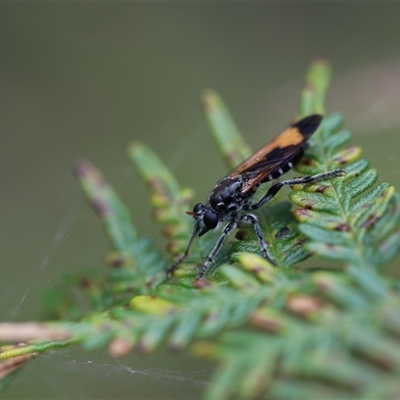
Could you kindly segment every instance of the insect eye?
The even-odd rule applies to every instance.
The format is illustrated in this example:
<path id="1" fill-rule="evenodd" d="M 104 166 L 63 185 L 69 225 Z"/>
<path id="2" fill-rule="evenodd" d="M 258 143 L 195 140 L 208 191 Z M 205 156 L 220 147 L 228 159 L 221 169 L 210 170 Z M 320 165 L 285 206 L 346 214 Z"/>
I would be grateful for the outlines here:
<path id="1" fill-rule="evenodd" d="M 198 203 L 194 206 L 193 211 L 196 214 L 202 209 L 203 205 L 202 203 Z"/>
<path id="2" fill-rule="evenodd" d="M 209 210 L 204 214 L 203 221 L 205 225 L 208 229 L 213 229 L 217 226 L 219 218 L 218 214 L 211 210 Z"/>

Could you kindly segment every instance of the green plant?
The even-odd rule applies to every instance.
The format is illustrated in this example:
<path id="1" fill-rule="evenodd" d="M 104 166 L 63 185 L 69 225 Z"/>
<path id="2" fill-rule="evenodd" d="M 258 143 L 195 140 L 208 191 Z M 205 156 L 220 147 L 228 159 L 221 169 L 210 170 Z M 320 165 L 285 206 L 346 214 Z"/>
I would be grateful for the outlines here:
<path id="1" fill-rule="evenodd" d="M 292 205 L 286 201 L 277 201 L 262 208 L 258 213 L 264 233 L 278 266 L 274 267 L 260 257 L 256 238 L 251 228 L 240 227 L 239 239 L 221 251 L 208 278 L 208 283 L 195 288 L 196 265 L 216 241 L 212 233 L 197 241 L 187 262 L 177 270 L 174 279 L 166 280 L 165 271 L 171 256 L 184 250 L 193 224 L 185 215 L 193 195 L 191 190 L 182 188 L 156 155 L 143 144 L 135 143 L 129 147 L 128 156 L 150 188 L 155 219 L 161 224 L 168 241 L 167 254 L 155 251 L 150 241 L 139 237 L 131 221 L 129 212 L 99 172 L 88 161 L 79 161 L 75 167 L 75 173 L 86 196 L 102 220 L 114 250 L 108 257 L 110 269 L 106 277 L 96 274 L 69 277 L 47 295 L 54 321 L 43 324 L 9 324 L 0 326 L 1 337 L 15 341 L 15 331 L 27 342 L 1 348 L 0 358 L 4 360 L 1 371 L 7 377 L 28 359 L 48 349 L 79 343 L 87 350 L 107 346 L 112 354 L 120 357 L 134 348 L 146 354 L 166 343 L 174 351 L 191 346 L 194 355 L 216 361 L 219 366 L 204 394 L 206 398 L 252 397 L 258 393 L 287 398 L 398 398 L 400 371 L 400 283 L 383 274 L 381 267 L 400 251 L 400 199 L 393 187 L 386 183 L 375 185 L 378 175 L 361 156 L 359 147 L 347 145 L 352 135 L 341 127 L 344 121 L 338 113 L 325 117 L 297 171 L 306 174 L 314 174 L 341 167 L 346 171 L 346 176 L 304 187 L 294 187 L 288 197 L 297 208 L 290 212 Z M 227 165 L 231 168 L 238 164 L 249 152 L 221 100 L 213 91 L 206 91 L 202 97 L 205 114 L 216 142 Z M 330 76 L 329 64 L 318 59 L 310 66 L 301 95 L 299 116 L 325 112 L 323 104 Z M 312 255 L 325 259 L 324 268 L 309 268 L 301 262 Z M 87 297 L 89 311 L 81 309 L 74 295 L 77 287 Z"/>

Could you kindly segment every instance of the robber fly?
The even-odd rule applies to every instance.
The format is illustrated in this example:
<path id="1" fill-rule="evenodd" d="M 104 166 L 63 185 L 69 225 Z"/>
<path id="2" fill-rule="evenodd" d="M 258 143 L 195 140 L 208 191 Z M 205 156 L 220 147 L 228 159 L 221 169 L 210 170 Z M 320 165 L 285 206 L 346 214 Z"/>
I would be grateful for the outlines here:
<path id="1" fill-rule="evenodd" d="M 259 202 L 251 203 L 252 198 L 260 185 L 278 178 L 291 169 L 299 162 L 303 155 L 309 139 L 319 126 L 323 117 L 319 115 L 311 115 L 290 126 L 245 160 L 228 175 L 217 183 L 211 192 L 206 205 L 199 203 L 194 206 L 193 211 L 186 212 L 195 219 L 194 230 L 185 251 L 168 269 L 167 273 L 170 277 L 179 264 L 187 257 L 196 236 L 202 236 L 209 231 L 217 227 L 220 222 L 227 221 L 222 233 L 203 265 L 201 265 L 196 280 L 204 278 L 208 269 L 212 263 L 228 234 L 237 227 L 239 221 L 251 223 L 254 227 L 262 253 L 265 259 L 274 264 L 268 252 L 261 228 L 256 217 L 252 214 L 241 212 L 256 210 L 270 201 L 283 186 L 299 184 L 310 184 L 326 179 L 346 175 L 341 169 L 310 176 L 290 179 L 273 184 Z"/>

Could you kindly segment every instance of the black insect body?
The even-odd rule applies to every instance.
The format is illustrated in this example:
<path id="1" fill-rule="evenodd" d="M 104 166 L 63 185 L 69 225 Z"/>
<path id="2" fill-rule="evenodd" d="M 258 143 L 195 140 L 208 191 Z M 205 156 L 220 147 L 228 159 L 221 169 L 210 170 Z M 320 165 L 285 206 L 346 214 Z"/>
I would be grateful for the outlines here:
<path id="1" fill-rule="evenodd" d="M 256 210 L 271 200 L 283 186 L 299 184 L 311 184 L 322 180 L 344 175 L 344 170 L 336 170 L 311 176 L 291 179 L 277 183 L 271 186 L 265 195 L 257 203 L 251 203 L 252 198 L 258 188 L 261 184 L 277 178 L 294 167 L 299 162 L 303 155 L 309 139 L 319 126 L 323 117 L 319 115 L 312 115 L 302 119 L 285 130 L 244 161 L 228 175 L 217 183 L 209 196 L 207 206 L 200 203 L 195 205 L 192 212 L 187 212 L 196 220 L 193 232 L 188 245 L 185 251 L 168 270 L 168 275 L 172 275 L 177 266 L 188 256 L 193 242 L 196 236 L 200 236 L 217 227 L 220 222 L 228 221 L 215 245 L 200 269 L 196 279 L 202 279 L 210 266 L 228 234 L 237 227 L 239 220 L 253 224 L 264 257 L 270 262 L 274 264 L 269 255 L 262 231 L 256 217 L 252 214 L 242 213 L 242 211 Z"/>

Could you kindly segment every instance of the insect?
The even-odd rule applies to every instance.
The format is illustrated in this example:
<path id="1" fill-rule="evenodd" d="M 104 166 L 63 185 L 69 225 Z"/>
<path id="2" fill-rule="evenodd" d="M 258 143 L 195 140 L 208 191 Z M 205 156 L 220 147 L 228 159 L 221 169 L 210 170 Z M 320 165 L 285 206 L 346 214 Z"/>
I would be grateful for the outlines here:
<path id="1" fill-rule="evenodd" d="M 253 225 L 263 255 L 269 262 L 274 263 L 269 254 L 257 217 L 252 214 L 241 212 L 256 210 L 270 201 L 283 186 L 299 184 L 309 184 L 335 177 L 345 175 L 344 171 L 340 169 L 311 176 L 290 179 L 273 184 L 259 201 L 252 203 L 253 196 L 261 184 L 278 178 L 286 172 L 292 169 L 301 159 L 307 146 L 307 142 L 320 125 L 323 116 L 314 114 L 306 117 L 284 130 L 260 149 L 245 160 L 228 175 L 218 182 L 210 193 L 207 204 L 198 203 L 194 206 L 193 211 L 186 212 L 195 219 L 193 232 L 186 249 L 168 269 L 167 274 L 171 276 L 179 264 L 189 255 L 191 247 L 196 237 L 200 237 L 218 226 L 220 222 L 228 221 L 220 236 L 204 263 L 200 267 L 196 280 L 204 278 L 209 268 L 227 236 L 235 229 L 240 221 L 244 221 Z"/>

